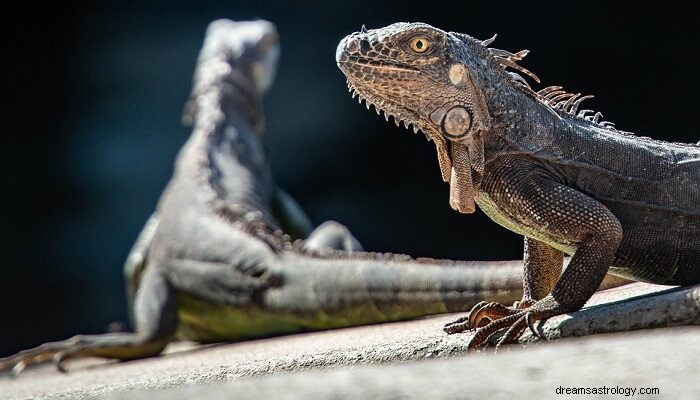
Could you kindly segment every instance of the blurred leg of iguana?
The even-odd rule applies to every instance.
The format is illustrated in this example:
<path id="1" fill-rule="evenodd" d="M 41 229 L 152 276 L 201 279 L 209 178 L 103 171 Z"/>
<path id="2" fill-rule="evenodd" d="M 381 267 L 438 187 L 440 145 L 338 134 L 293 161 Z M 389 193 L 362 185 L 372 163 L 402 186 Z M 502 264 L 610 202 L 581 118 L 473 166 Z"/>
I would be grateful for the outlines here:
<path id="1" fill-rule="evenodd" d="M 95 335 L 78 335 L 66 340 L 42 344 L 35 348 L 22 351 L 12 356 L 0 359 L 0 371 L 11 369 L 15 375 L 29 365 L 49 360 L 57 362 L 59 369 L 63 370 L 63 361 L 73 358 L 92 356 L 124 360 L 154 356 L 161 352 L 173 335 L 176 325 L 176 305 L 172 289 L 163 275 L 156 266 L 152 266 L 144 275 L 135 300 L 136 331 L 132 333 L 111 333 Z"/>

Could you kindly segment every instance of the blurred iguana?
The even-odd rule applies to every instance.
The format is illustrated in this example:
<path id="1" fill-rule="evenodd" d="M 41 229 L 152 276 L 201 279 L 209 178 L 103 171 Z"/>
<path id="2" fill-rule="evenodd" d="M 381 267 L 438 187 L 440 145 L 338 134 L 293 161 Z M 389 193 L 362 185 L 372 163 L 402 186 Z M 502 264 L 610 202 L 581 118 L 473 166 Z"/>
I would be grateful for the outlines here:
<path id="1" fill-rule="evenodd" d="M 16 374 L 27 365 L 51 359 L 60 364 L 70 358 L 93 356 L 125 360 L 158 355 L 169 341 L 181 338 L 202 342 L 231 341 L 302 331 L 324 329 L 404 319 L 449 311 L 466 310 L 483 297 L 496 301 L 515 301 L 521 294 L 519 262 L 460 262 L 412 259 L 401 255 L 348 253 L 362 248 L 342 224 L 327 222 L 311 233 L 307 240 L 292 242 L 292 236 L 307 237 L 310 224 L 297 204 L 274 186 L 260 138 L 263 128 L 261 97 L 273 80 L 278 55 L 278 39 L 274 26 L 266 21 L 243 22 L 217 21 L 211 24 L 196 68 L 194 88 L 184 116 L 193 126 L 193 133 L 177 158 L 174 175 L 164 192 L 153 217 L 147 223 L 128 258 L 125 269 L 136 332 L 76 336 L 68 340 L 48 343 L 0 360 L 0 370 L 12 369 Z"/>

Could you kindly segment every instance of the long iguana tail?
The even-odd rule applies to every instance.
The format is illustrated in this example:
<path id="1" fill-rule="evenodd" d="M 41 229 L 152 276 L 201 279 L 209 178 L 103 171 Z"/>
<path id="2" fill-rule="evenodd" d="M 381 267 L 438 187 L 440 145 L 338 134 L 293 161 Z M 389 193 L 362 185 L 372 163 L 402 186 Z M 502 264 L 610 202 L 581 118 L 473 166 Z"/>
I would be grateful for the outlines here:
<path id="1" fill-rule="evenodd" d="M 341 326 L 407 319 L 425 315 L 468 310 L 477 302 L 485 299 L 507 303 L 519 300 L 522 294 L 522 261 L 486 262 L 459 262 L 424 259 L 412 260 L 408 257 L 391 255 L 361 254 L 355 259 L 319 259 L 303 257 L 288 257 L 284 276 L 285 284 L 277 290 L 273 289 L 266 293 L 264 300 L 269 309 L 295 313 L 316 310 L 321 323 L 317 328 L 327 328 L 329 324 Z"/>
<path id="2" fill-rule="evenodd" d="M 283 255 L 280 264 L 285 266 L 273 272 L 280 283 L 264 291 L 254 306 L 215 306 L 190 297 L 179 297 L 180 321 L 179 336 L 204 342 L 231 341 L 305 331 L 320 330 L 402 320 L 448 312 L 467 311 L 478 302 L 483 300 L 509 304 L 522 299 L 522 260 L 506 261 L 456 261 L 424 259 L 415 259 L 405 256 L 360 253 L 353 255 L 344 254 L 341 258 L 311 257 L 292 253 Z M 608 277 L 601 287 L 613 287 L 627 282 L 622 278 Z"/>
<path id="3" fill-rule="evenodd" d="M 412 259 L 408 256 L 389 254 L 357 253 L 356 258 L 345 254 L 342 259 L 324 258 L 310 258 L 291 254 L 285 259 L 284 282 L 282 286 L 268 290 L 263 297 L 265 308 L 294 315 L 309 314 L 308 328 L 317 329 L 401 320 L 439 313 L 467 311 L 480 301 L 498 302 L 502 304 L 510 304 L 522 299 L 522 283 L 523 261 L 460 261 L 428 259 L 424 258 Z M 601 285 L 601 289 L 628 283 L 625 279 L 609 275 Z"/>
<path id="4" fill-rule="evenodd" d="M 336 328 L 407 319 L 434 314 L 469 310 L 477 301 L 487 300 L 509 303 L 520 300 L 522 293 L 522 261 L 486 262 L 461 262 L 421 259 L 413 260 L 406 256 L 359 253 L 351 255 L 345 253 L 341 258 L 313 257 L 292 253 L 281 255 L 280 268 L 270 271 L 278 277 L 279 283 L 265 290 L 255 305 L 241 307 L 213 306 L 194 298 L 179 297 L 180 337 L 203 341 L 237 340 L 304 331 Z"/>

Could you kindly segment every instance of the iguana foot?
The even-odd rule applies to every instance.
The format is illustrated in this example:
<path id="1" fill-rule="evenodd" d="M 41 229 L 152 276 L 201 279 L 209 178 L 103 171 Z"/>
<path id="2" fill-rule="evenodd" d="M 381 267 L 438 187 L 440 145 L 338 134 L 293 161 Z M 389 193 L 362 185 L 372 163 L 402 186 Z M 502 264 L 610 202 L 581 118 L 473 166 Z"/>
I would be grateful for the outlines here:
<path id="1" fill-rule="evenodd" d="M 48 361 L 53 361 L 60 372 L 65 372 L 65 361 L 73 358 L 84 357 L 102 357 L 126 360 L 154 356 L 161 352 L 168 342 L 164 340 L 152 341 L 145 340 L 139 335 L 131 333 L 112 333 L 101 335 L 78 335 L 63 341 L 45 343 L 32 349 L 24 350 L 12 356 L 0 359 L 0 372 L 10 371 L 11 375 L 19 375 L 27 366 Z"/>
<path id="2" fill-rule="evenodd" d="M 450 334 L 476 329 L 476 333 L 468 345 L 468 350 L 473 351 L 490 343 L 497 333 L 505 332 L 496 342 L 496 349 L 505 344 L 514 343 L 528 327 L 538 337 L 538 333 L 534 327 L 534 321 L 546 319 L 563 313 L 567 311 L 552 296 L 548 296 L 543 299 L 532 304 L 525 302 L 516 303 L 513 307 L 507 307 L 498 303 L 481 302 L 474 306 L 470 314 L 446 325 L 443 330 Z"/>
<path id="3" fill-rule="evenodd" d="M 517 302 L 511 307 L 507 307 L 499 303 L 482 301 L 473 306 L 473 307 L 467 316 L 460 318 L 445 325 L 442 329 L 449 334 L 460 333 L 466 331 L 482 327 L 495 320 L 503 318 L 514 314 L 525 303 L 521 302 Z"/>

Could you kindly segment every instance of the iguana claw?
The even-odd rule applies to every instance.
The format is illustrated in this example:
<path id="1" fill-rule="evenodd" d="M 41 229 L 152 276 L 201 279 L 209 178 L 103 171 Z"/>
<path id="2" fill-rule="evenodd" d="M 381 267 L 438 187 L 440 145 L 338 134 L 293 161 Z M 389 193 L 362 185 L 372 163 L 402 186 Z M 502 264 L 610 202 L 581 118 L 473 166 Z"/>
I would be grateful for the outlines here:
<path id="1" fill-rule="evenodd" d="M 472 330 L 477 330 L 468 347 L 469 351 L 473 351 L 482 346 L 491 342 L 491 338 L 499 332 L 505 329 L 505 333 L 496 342 L 497 350 L 501 345 L 515 342 L 525 329 L 529 328 L 536 337 L 541 337 L 534 326 L 534 322 L 542 318 L 538 312 L 530 308 L 518 309 L 518 305 L 528 304 L 522 302 L 511 307 L 507 307 L 499 303 L 482 301 L 474 306 L 468 316 L 462 317 L 445 325 L 444 331 L 451 334 Z"/>
<path id="2" fill-rule="evenodd" d="M 481 347 L 490 343 L 493 336 L 504 329 L 507 329 L 505 334 L 496 342 L 496 349 L 505 344 L 513 343 L 527 326 L 525 319 L 526 311 L 517 311 L 513 314 L 495 320 L 482 327 L 478 328 L 475 335 L 471 340 L 468 346 L 468 351 L 474 351 Z"/>
<path id="3" fill-rule="evenodd" d="M 466 317 L 461 317 L 444 325 L 442 330 L 449 334 L 457 333 L 467 329 L 469 324 L 468 320 L 469 316 L 464 316 Z"/>
<path id="4" fill-rule="evenodd" d="M 23 351 L 12 356 L 0 359 L 0 372 L 9 370 L 10 375 L 17 376 L 23 372 L 27 366 L 44 362 L 49 361 L 54 363 L 60 372 L 66 372 L 66 368 L 63 364 L 66 358 L 67 350 L 61 350 L 60 347 L 68 348 L 76 345 L 70 339 L 61 343 L 57 342 L 46 344 L 33 349 Z"/>
<path id="5" fill-rule="evenodd" d="M 26 367 L 27 366 L 26 362 L 22 361 L 20 361 L 11 368 L 10 374 L 15 377 L 19 375 Z"/>
<path id="6" fill-rule="evenodd" d="M 459 333 L 464 331 L 477 329 L 487 325 L 493 321 L 514 314 L 517 310 L 505 306 L 499 303 L 482 301 L 473 306 L 468 316 L 460 318 L 445 325 L 443 330 L 449 334 Z"/>
<path id="7" fill-rule="evenodd" d="M 532 333 L 535 337 L 540 338 L 540 336 L 539 332 L 535 329 L 534 325 L 534 321 L 532 319 L 532 313 L 528 311 L 525 315 L 525 321 L 528 327 Z"/>

